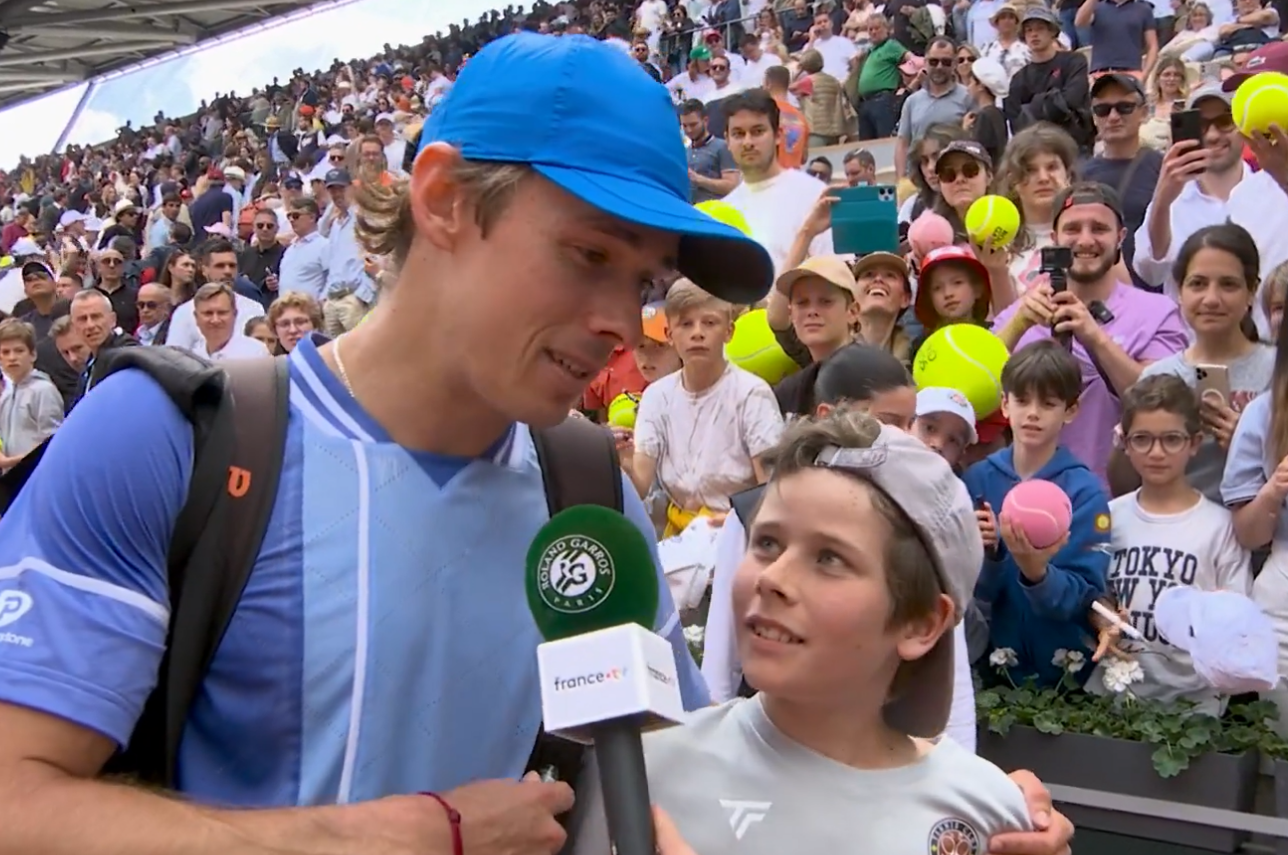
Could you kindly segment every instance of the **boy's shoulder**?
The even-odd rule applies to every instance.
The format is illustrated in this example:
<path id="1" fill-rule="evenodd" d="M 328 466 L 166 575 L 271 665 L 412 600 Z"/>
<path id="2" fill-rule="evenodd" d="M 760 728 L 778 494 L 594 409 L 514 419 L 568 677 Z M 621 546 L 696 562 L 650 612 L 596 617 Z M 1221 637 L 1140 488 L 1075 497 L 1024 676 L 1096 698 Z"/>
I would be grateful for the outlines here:
<path id="1" fill-rule="evenodd" d="M 929 773 L 923 783 L 926 788 L 943 794 L 964 814 L 968 814 L 990 833 L 1006 830 L 1030 830 L 1032 826 L 1022 792 L 1003 770 L 988 760 L 964 748 L 949 738 L 942 738 L 928 756 Z"/>
<path id="2" fill-rule="evenodd" d="M 763 392 L 769 394 L 772 398 L 772 388 L 766 380 L 730 361 L 729 365 L 730 369 L 725 376 L 726 381 L 747 392 Z"/>

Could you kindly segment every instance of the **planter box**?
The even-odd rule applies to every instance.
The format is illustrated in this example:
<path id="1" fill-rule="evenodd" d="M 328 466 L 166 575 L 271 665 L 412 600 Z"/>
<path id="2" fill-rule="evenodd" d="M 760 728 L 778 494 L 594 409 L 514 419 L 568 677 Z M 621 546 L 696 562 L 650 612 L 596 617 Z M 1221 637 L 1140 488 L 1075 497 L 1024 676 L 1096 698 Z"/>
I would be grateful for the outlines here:
<path id="1" fill-rule="evenodd" d="M 1258 762 L 1256 753 L 1237 755 L 1209 754 L 1196 759 L 1181 775 L 1166 779 L 1158 776 L 1150 760 L 1155 747 L 1149 744 L 1079 734 L 1045 735 L 1029 727 L 1015 726 L 1004 738 L 980 726 L 977 752 L 1007 772 L 1028 768 L 1044 782 L 1248 813 L 1253 813 Z M 1063 803 L 1059 807 L 1078 826 L 1123 835 L 1225 853 L 1235 852 L 1250 838 L 1247 833 Z"/>
<path id="2" fill-rule="evenodd" d="M 1274 814 L 1281 818 L 1288 818 L 1288 761 L 1277 760 L 1273 762 L 1274 778 Z M 1288 855 L 1288 840 L 1280 839 L 1275 841 L 1275 855 Z"/>

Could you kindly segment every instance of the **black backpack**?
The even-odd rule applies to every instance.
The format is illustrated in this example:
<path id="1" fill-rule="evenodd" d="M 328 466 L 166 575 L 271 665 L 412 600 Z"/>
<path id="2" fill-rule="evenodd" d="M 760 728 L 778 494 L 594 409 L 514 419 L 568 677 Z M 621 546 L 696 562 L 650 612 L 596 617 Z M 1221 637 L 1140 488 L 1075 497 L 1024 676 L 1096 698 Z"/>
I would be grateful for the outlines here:
<path id="1" fill-rule="evenodd" d="M 260 549 L 274 504 L 284 453 L 289 403 L 289 377 L 286 357 L 225 362 L 217 367 L 189 353 L 169 346 L 111 349 L 94 363 L 94 384 L 118 370 L 142 369 L 158 382 L 194 427 L 194 461 L 188 497 L 175 525 L 168 560 L 171 617 L 165 654 L 160 665 L 157 685 L 148 699 L 127 748 L 111 759 L 103 771 L 105 775 L 124 776 L 156 787 L 174 788 L 178 749 L 189 711 L 227 628 Z M 621 473 L 612 434 L 591 422 L 572 417 L 557 427 L 533 433 L 551 515 L 578 504 L 598 504 L 621 511 L 623 504 Z M 574 784 L 585 752 L 582 745 L 547 735 L 540 730 L 526 769 L 543 771 L 553 767 L 559 779 Z M 0 511 L 6 508 L 38 465 L 43 445 L 5 475 L 0 486 Z"/>

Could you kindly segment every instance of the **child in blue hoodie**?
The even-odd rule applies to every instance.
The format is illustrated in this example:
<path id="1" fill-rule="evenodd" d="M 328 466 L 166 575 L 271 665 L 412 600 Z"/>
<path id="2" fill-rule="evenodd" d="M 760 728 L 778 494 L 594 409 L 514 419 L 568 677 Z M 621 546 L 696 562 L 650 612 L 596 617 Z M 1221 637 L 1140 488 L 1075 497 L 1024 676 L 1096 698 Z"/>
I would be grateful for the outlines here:
<path id="1" fill-rule="evenodd" d="M 1013 443 L 970 467 L 963 478 L 976 504 L 1000 511 L 1006 494 L 1023 479 L 1039 478 L 1055 483 L 1070 497 L 1073 513 L 1069 536 L 1047 549 L 1037 549 L 1014 527 L 999 525 L 1000 540 L 987 551 L 974 598 L 990 621 L 989 650 L 1014 650 L 1010 676 L 1017 684 L 1032 677 L 1040 687 L 1055 686 L 1064 675 L 1064 667 L 1057 663 L 1057 650 L 1082 652 L 1086 664 L 1072 676 L 1081 682 L 1089 676 L 1094 631 L 1088 619 L 1091 602 L 1105 593 L 1111 523 L 1107 497 L 1098 479 L 1086 465 L 1058 443 L 1062 428 L 1075 417 L 1082 386 L 1080 368 L 1071 354 L 1055 341 L 1047 340 L 1027 345 L 1013 355 L 1002 372 L 1003 408 L 1013 430 Z M 985 668 L 984 679 L 994 678 L 993 669 Z"/>

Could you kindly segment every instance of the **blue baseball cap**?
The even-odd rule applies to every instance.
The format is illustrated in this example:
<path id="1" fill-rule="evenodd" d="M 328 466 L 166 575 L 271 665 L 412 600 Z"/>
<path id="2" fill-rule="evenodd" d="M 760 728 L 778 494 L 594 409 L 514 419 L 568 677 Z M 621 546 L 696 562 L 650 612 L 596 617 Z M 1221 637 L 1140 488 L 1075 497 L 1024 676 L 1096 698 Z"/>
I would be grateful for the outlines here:
<path id="1" fill-rule="evenodd" d="M 552 36 L 521 32 L 491 42 L 470 60 L 447 95 L 426 121 L 416 153 L 432 142 L 450 142 L 466 160 L 526 164 L 543 177 L 592 206 L 622 221 L 681 235 L 678 272 L 717 297 L 735 303 L 752 303 L 764 297 L 773 281 L 773 263 L 761 244 L 691 206 L 687 157 L 669 93 L 624 52 L 587 36 Z"/>

